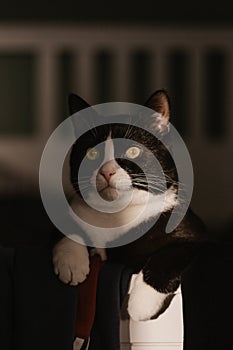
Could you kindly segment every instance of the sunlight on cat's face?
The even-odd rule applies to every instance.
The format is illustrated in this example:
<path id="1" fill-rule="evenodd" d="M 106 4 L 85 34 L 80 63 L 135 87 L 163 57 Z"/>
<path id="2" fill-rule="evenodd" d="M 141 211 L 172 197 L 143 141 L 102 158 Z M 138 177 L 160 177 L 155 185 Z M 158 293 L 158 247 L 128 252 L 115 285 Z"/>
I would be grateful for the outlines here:
<path id="1" fill-rule="evenodd" d="M 129 191 L 133 191 L 131 178 L 125 170 L 121 168 L 114 158 L 114 147 L 113 142 L 110 136 L 105 142 L 104 153 L 104 159 L 99 168 L 94 171 L 93 175 L 90 180 L 93 187 L 95 186 L 99 194 L 104 200 L 109 201 L 113 201 L 129 195 Z M 125 152 L 125 156 L 129 159 L 135 159 L 140 156 L 141 150 L 138 146 L 132 146 L 127 148 Z M 100 152 L 96 147 L 87 149 L 86 156 L 90 162 L 95 160 L 100 157 Z"/>

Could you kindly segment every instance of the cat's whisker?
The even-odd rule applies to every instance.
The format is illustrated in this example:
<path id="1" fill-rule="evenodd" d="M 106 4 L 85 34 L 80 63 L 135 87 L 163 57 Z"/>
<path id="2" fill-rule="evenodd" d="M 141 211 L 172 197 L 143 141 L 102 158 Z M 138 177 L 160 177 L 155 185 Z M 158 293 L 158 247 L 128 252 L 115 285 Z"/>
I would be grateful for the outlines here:
<path id="1" fill-rule="evenodd" d="M 160 183 L 164 182 L 164 178 L 161 178 L 163 177 L 152 174 L 146 174 L 146 177 L 143 173 L 139 173 L 137 174 L 131 174 L 132 178 L 133 176 L 133 180 L 137 180 L 144 181 L 149 183 L 150 181 L 154 181 L 157 183 L 162 182 Z M 167 182 L 174 185 L 179 186 L 179 189 L 184 190 L 187 186 L 181 182 L 180 181 L 176 181 L 171 177 L 168 175 L 164 173 L 164 175 L 166 182 Z M 140 174 L 144 177 L 142 179 L 140 176 Z"/>
<path id="2" fill-rule="evenodd" d="M 146 184 L 142 184 L 144 183 L 134 181 L 133 184 L 135 185 L 139 185 L 143 187 L 148 187 L 148 185 Z"/>
<path id="3" fill-rule="evenodd" d="M 149 185 L 149 186 L 145 184 L 134 182 L 133 184 L 137 186 L 149 189 L 158 191 L 162 193 L 163 193 L 165 192 L 167 188 L 163 188 L 163 189 L 158 187 Z"/>
<path id="4" fill-rule="evenodd" d="M 138 177 L 148 179 L 160 180 L 159 179 L 163 180 L 165 179 L 163 178 L 167 176 L 161 177 L 163 176 L 148 174 L 131 174 L 132 177 L 135 178 L 133 177 Z"/>
<path id="5" fill-rule="evenodd" d="M 124 137 L 127 139 L 127 138 L 130 139 L 131 137 L 130 138 L 133 128 L 134 127 L 130 124 L 129 124 L 126 130 Z"/>
<path id="6" fill-rule="evenodd" d="M 133 182 L 143 183 L 144 184 L 158 186 L 167 186 L 165 185 L 167 184 L 162 181 L 151 181 L 138 179 L 134 179 Z"/>
<path id="7" fill-rule="evenodd" d="M 136 178 L 132 180 L 135 181 L 133 182 L 137 181 L 141 183 L 144 183 L 150 185 L 158 185 L 162 184 L 160 185 L 165 185 L 164 181 L 160 180 L 161 181 L 154 181 L 150 180 L 152 181 L 149 180 L 149 181 L 145 179 Z"/>

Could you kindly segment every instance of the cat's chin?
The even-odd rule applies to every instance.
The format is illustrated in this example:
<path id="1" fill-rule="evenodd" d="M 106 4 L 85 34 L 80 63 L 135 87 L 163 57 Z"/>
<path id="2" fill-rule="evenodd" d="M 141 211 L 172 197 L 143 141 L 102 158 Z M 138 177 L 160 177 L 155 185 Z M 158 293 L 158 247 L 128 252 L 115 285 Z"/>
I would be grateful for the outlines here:
<path id="1" fill-rule="evenodd" d="M 109 201 L 113 201 L 117 200 L 119 196 L 118 191 L 114 188 L 109 186 L 103 189 L 104 190 L 99 191 L 99 194 L 104 200 Z"/>

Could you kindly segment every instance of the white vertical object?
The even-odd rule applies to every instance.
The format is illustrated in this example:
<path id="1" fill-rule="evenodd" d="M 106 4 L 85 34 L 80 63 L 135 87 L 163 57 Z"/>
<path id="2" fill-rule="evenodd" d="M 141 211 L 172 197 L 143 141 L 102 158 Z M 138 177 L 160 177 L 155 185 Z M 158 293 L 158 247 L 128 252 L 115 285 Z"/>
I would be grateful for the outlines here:
<path id="1" fill-rule="evenodd" d="M 145 321 L 134 321 L 131 319 L 128 321 L 121 321 L 121 350 L 153 350 L 183 350 L 183 316 L 182 299 L 181 290 L 178 289 L 168 308 L 156 319 Z M 132 278 L 134 278 L 134 274 Z"/>

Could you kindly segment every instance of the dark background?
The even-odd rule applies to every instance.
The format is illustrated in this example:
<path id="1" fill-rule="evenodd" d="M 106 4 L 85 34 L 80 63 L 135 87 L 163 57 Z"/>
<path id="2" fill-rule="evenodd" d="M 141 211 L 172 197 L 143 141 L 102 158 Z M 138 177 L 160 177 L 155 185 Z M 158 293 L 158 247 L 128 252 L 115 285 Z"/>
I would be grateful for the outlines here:
<path id="1" fill-rule="evenodd" d="M 158 24 L 176 25 L 185 24 L 200 24 L 204 25 L 219 24 L 226 26 L 232 24 L 233 18 L 232 1 L 228 0 L 216 1 L 152 1 L 125 1 L 121 0 L 115 1 L 105 1 L 101 0 L 95 1 L 46 1 L 44 0 L 36 2 L 27 0 L 28 1 L 7 1 L 1 2 L 0 20 L 7 21 L 17 20 L 22 21 L 52 21 L 109 21 L 113 22 L 123 21 L 127 23 L 138 22 L 142 23 L 155 22 Z"/>
<path id="2" fill-rule="evenodd" d="M 226 0 L 218 1 L 175 1 L 171 2 L 163 1 L 93 1 L 44 1 L 35 2 L 27 0 L 28 1 L 6 1 L 1 3 L 0 18 L 0 24 L 37 24 L 41 27 L 45 24 L 78 24 L 83 23 L 90 25 L 97 23 L 120 25 L 122 23 L 126 24 L 152 25 L 166 27 L 200 27 L 219 28 L 232 27 L 233 17 L 232 2 Z M 45 214 L 38 195 L 30 194 L 25 189 L 25 197 L 20 190 L 20 195 L 12 193 L 8 197 L 6 192 L 0 198 L 0 204 L 2 221 L 1 236 L 7 239 L 11 236 L 19 242 L 22 236 L 27 237 L 27 241 L 39 242 L 41 233 L 46 236 L 51 227 L 50 223 Z M 4 71 L 4 80 L 8 80 L 8 72 L 11 76 L 18 98 L 12 100 L 5 88 L 5 83 L 0 87 L 1 103 L 1 111 L 5 108 L 14 115 L 14 108 L 20 109 L 22 99 L 27 98 L 25 90 L 21 88 L 19 82 L 26 81 L 28 92 L 31 88 L 30 79 L 27 75 L 30 70 L 30 58 L 24 57 L 22 65 L 28 68 L 25 71 L 17 67 L 14 58 L 2 57 L 3 67 L 8 67 L 12 60 L 11 68 Z M 218 118 L 219 112 L 215 107 L 211 108 L 211 101 L 224 100 L 224 91 L 220 99 L 222 75 L 217 73 L 213 82 L 213 72 L 220 71 L 222 61 L 217 54 L 206 72 L 210 87 L 215 85 L 219 88 L 209 96 L 209 101 L 211 121 L 208 125 L 210 137 L 216 130 L 220 137 L 221 132 L 217 118 L 214 122 L 212 111 Z M 25 124 L 15 117 L 10 128 L 10 133 L 19 132 L 21 127 L 24 132 L 29 132 L 33 128 L 31 119 L 25 120 Z M 11 187 L 12 181 L 20 184 L 20 178 L 16 173 L 1 164 L 0 173 L 6 183 L 8 179 Z M 176 88 L 174 88 L 174 107 L 177 116 L 184 102 L 175 95 Z M 176 75 L 173 79 L 180 79 L 183 70 L 179 71 L 178 66 L 183 66 L 182 59 L 178 57 L 177 62 L 173 59 L 176 65 Z M 21 107 L 24 114 L 30 116 L 32 103 L 29 97 L 26 105 Z M 221 231 L 230 231 L 233 226 L 229 217 Z M 180 122 L 180 131 L 185 128 L 184 122 Z M 228 163 L 222 173 L 228 173 Z M 178 90 L 178 95 L 182 95 L 182 90 Z M 0 125 L 4 125 L 3 116 Z M 143 100 L 137 100 L 138 103 L 143 103 Z M 211 174 L 207 178 L 212 180 Z M 68 71 L 64 71 L 65 77 Z M 208 197 L 205 204 L 208 205 Z M 139 63 L 141 68 L 142 59 Z M 225 182 L 225 186 L 230 185 Z M 208 167 L 205 172 L 208 173 Z M 37 239 L 33 240 L 36 235 Z M 3 79 L 3 74 L 0 78 Z"/>

